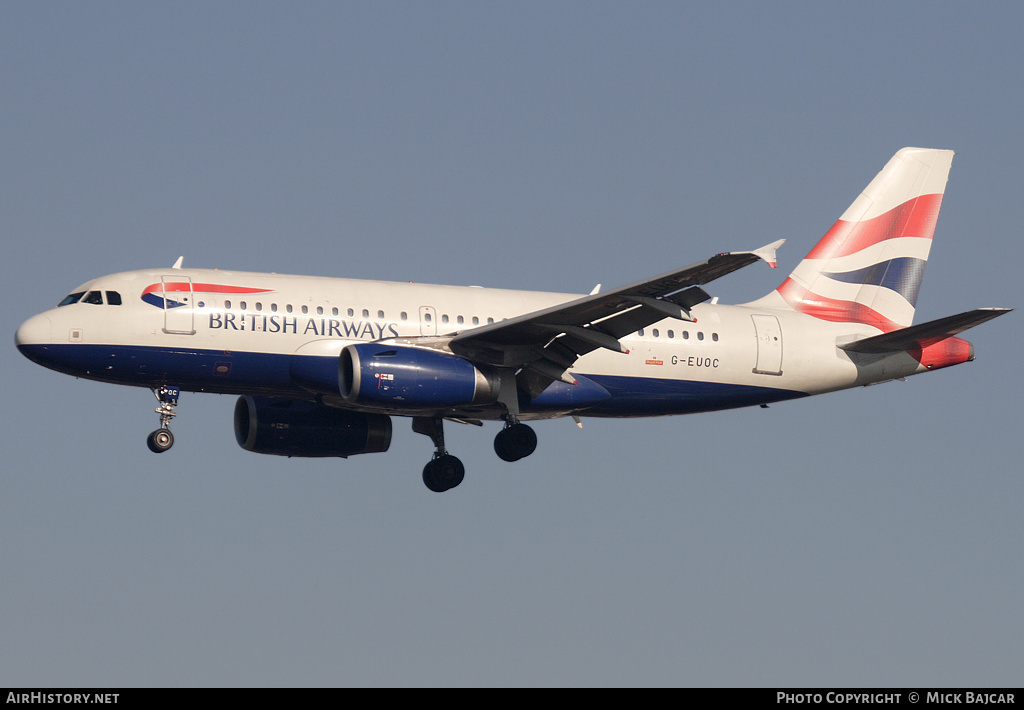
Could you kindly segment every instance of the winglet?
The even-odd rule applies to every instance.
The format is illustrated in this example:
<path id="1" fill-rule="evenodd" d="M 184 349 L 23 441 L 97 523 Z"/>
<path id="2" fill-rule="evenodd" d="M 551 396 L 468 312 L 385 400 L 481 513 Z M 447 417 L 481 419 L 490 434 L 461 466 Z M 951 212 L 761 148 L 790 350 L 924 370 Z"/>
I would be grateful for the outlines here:
<path id="1" fill-rule="evenodd" d="M 750 252 L 766 262 L 773 269 L 777 267 L 776 250 L 787 240 L 781 239 Z"/>
<path id="2" fill-rule="evenodd" d="M 175 269 L 181 269 L 182 267 L 183 260 L 183 256 L 179 256 L 174 265 L 170 268 Z"/>

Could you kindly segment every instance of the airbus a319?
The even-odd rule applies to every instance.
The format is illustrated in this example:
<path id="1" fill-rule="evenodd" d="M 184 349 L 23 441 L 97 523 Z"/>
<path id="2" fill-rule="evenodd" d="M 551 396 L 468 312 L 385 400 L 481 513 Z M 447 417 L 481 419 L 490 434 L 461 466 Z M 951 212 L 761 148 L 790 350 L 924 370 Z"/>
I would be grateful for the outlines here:
<path id="1" fill-rule="evenodd" d="M 780 240 L 752 251 L 720 253 L 702 262 L 615 289 L 580 295 L 184 268 L 181 259 L 171 268 L 132 271 L 96 278 L 75 289 L 54 308 L 26 320 L 16 332 L 17 348 L 32 361 L 68 375 L 152 389 L 158 401 L 159 427 L 147 437 L 150 450 L 161 453 L 173 446 L 170 426 L 181 390 L 239 395 L 233 414 L 236 440 L 248 452 L 301 457 L 339 457 L 387 451 L 392 437 L 392 417 L 408 417 L 415 432 L 429 436 L 435 449 L 421 476 L 430 491 L 447 491 L 463 482 L 464 465 L 445 448 L 444 422 L 502 422 L 493 444 L 498 457 L 512 462 L 534 453 L 538 437 L 526 422 L 565 417 L 638 417 L 694 413 L 760 405 L 901 378 L 974 360 L 973 346 L 957 334 L 1011 310 L 987 307 L 917 325 L 911 323 L 953 155 L 952 151 L 906 148 L 898 152 L 779 287 L 758 300 L 740 305 L 721 305 L 703 288 L 712 281 L 762 259 L 774 268 Z"/>

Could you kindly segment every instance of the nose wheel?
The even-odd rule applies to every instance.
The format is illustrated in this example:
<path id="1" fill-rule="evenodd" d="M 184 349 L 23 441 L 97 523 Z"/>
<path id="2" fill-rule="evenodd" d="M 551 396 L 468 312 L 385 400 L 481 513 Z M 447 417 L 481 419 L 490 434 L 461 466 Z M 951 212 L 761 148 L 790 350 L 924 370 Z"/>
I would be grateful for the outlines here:
<path id="1" fill-rule="evenodd" d="M 155 411 L 160 417 L 160 428 L 150 433 L 147 438 L 147 447 L 155 453 L 161 453 L 170 449 L 174 442 L 174 438 L 169 428 L 170 422 L 176 415 L 175 409 L 181 390 L 175 386 L 163 385 L 158 388 L 153 389 L 154 396 L 158 399 L 159 405 Z"/>
<path id="2" fill-rule="evenodd" d="M 173 445 L 174 439 L 173 435 L 169 429 L 162 428 L 150 433 L 147 438 L 147 444 L 150 450 L 156 453 L 161 453 L 169 449 Z"/>

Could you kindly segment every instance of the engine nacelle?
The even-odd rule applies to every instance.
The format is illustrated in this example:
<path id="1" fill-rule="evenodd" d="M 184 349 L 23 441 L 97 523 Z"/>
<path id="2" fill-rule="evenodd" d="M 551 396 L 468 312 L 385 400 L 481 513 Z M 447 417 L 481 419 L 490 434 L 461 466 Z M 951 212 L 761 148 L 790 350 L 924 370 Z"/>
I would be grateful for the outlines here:
<path id="1" fill-rule="evenodd" d="M 358 454 L 384 452 L 389 448 L 392 430 L 390 416 L 382 414 L 371 414 L 337 409 L 299 400 L 242 395 L 237 400 L 234 413 L 234 428 L 236 439 L 242 448 L 257 453 L 301 457 L 346 457 Z"/>
<path id="2" fill-rule="evenodd" d="M 339 364 L 339 387 L 341 396 L 349 403 L 392 409 L 423 409 L 486 404 L 497 401 L 501 382 L 497 374 L 488 368 L 482 369 L 462 357 L 429 349 L 367 343 L 350 345 L 342 349 Z"/>

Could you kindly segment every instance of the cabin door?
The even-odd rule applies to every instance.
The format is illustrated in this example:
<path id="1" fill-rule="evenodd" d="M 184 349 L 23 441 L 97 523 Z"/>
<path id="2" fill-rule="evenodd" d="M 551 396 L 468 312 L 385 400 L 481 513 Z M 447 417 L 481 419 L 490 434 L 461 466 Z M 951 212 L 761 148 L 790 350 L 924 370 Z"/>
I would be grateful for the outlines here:
<path id="1" fill-rule="evenodd" d="M 753 373 L 776 375 L 782 375 L 782 361 L 783 349 L 781 328 L 777 317 L 769 315 L 752 315 L 757 344 L 757 357 Z"/>
<path id="2" fill-rule="evenodd" d="M 190 277 L 180 276 L 165 276 L 161 277 L 163 289 L 164 315 L 164 333 L 195 335 L 194 320 L 194 296 L 192 283 Z"/>

